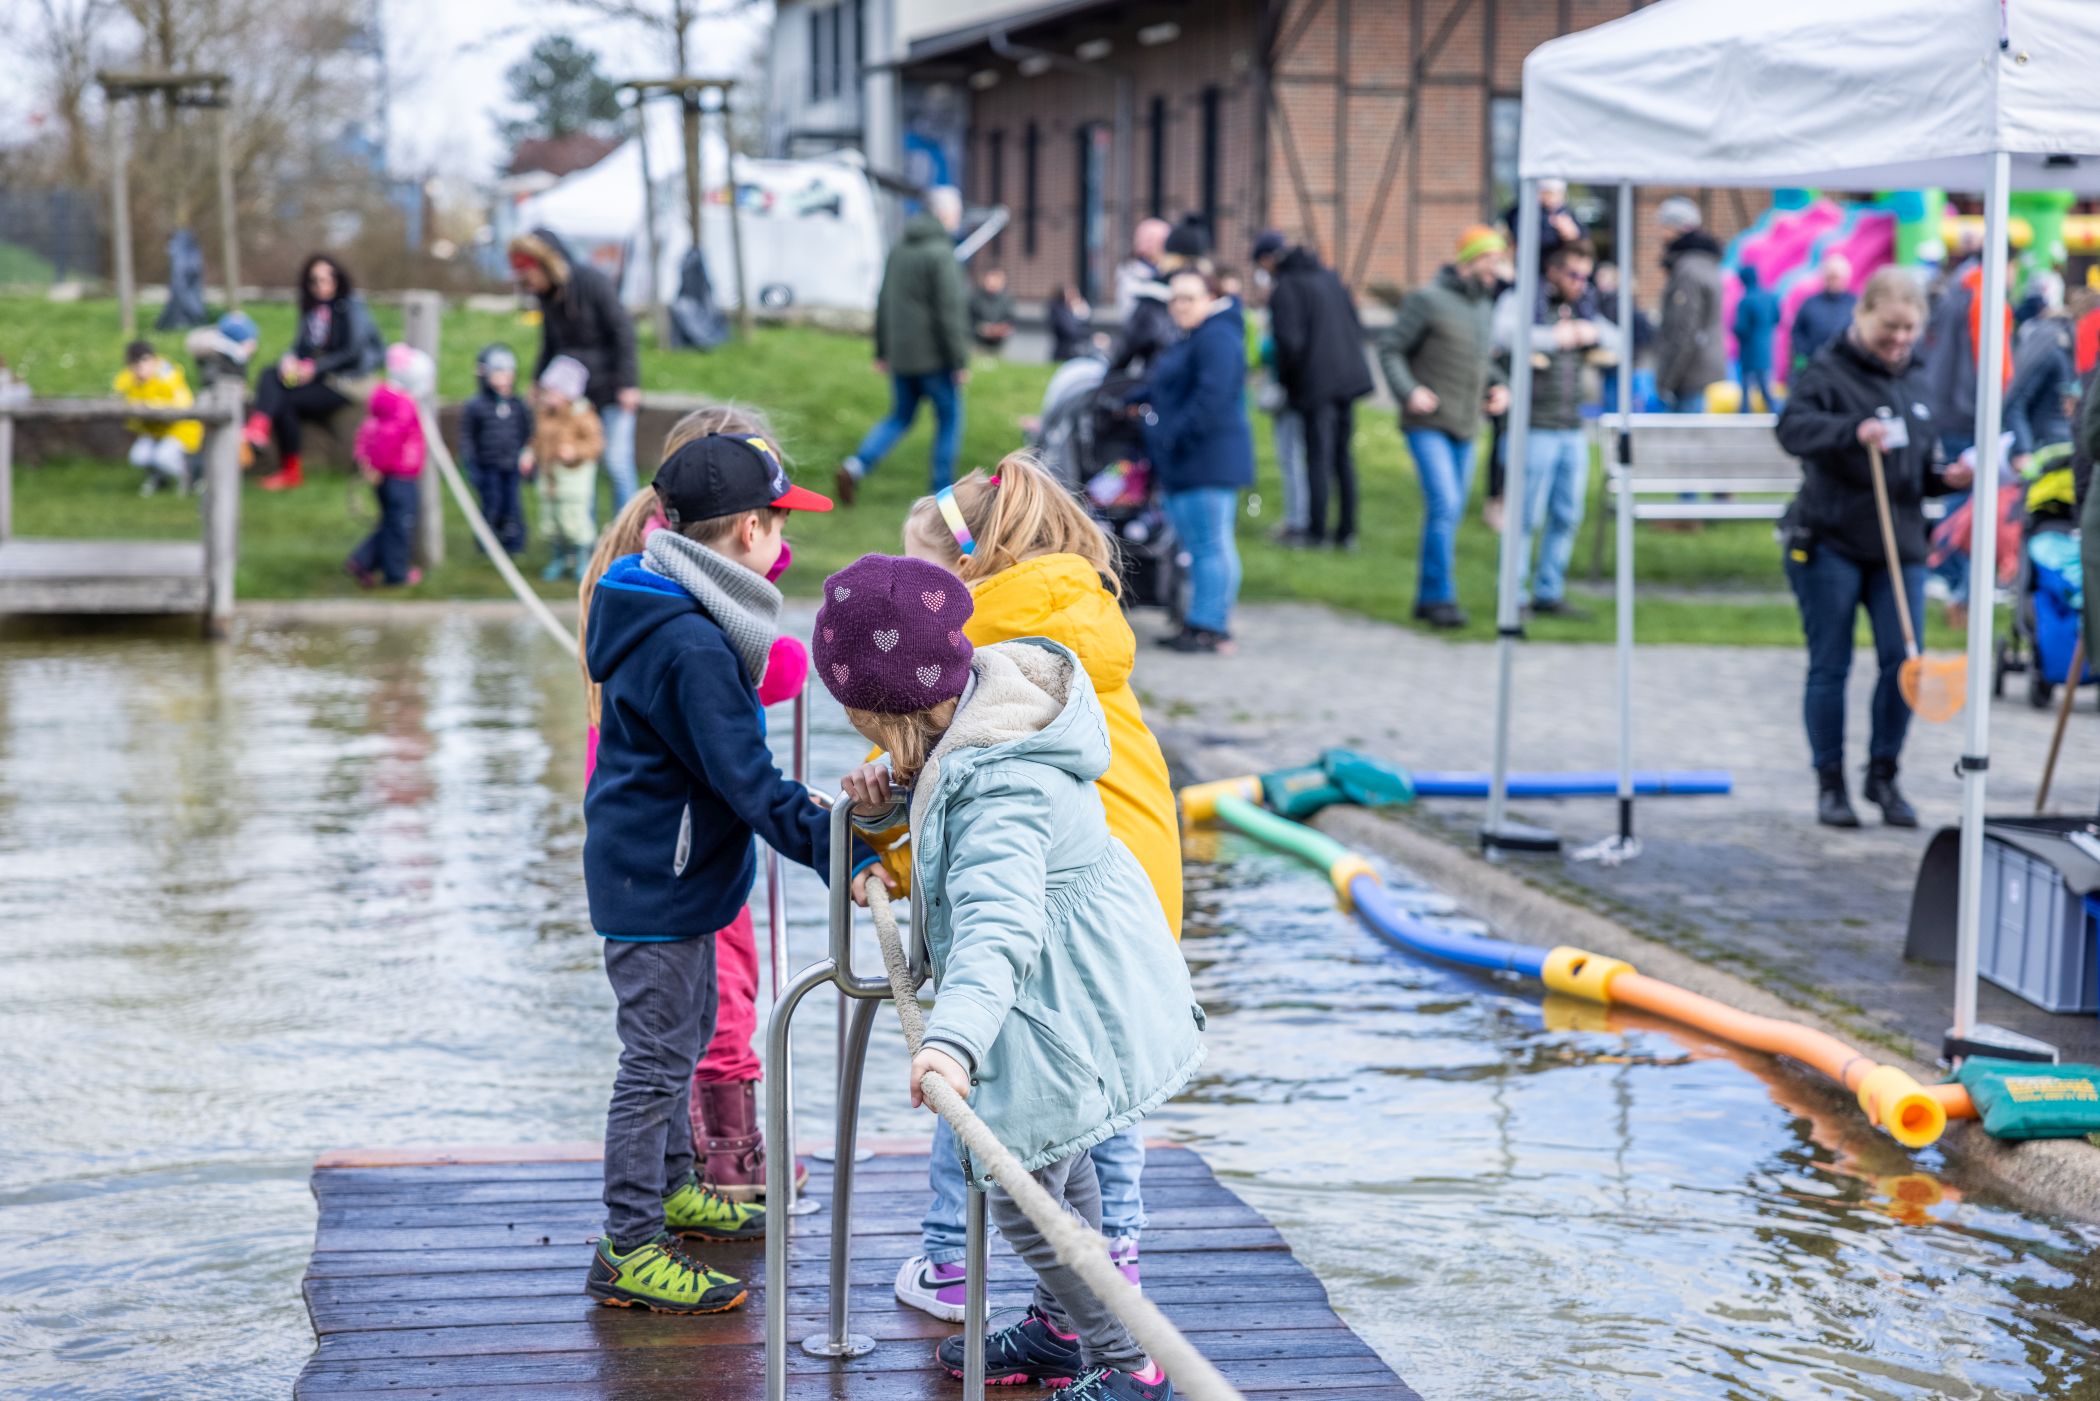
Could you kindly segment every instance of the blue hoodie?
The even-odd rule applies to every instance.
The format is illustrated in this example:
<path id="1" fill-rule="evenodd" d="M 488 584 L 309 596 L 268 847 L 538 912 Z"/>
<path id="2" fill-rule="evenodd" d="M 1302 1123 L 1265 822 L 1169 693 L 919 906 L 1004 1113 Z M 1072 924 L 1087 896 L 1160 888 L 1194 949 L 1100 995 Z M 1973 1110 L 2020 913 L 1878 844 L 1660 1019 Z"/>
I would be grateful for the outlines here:
<path id="1" fill-rule="evenodd" d="M 757 871 L 753 835 L 828 879 L 829 817 L 804 788 L 781 775 L 769 751 L 754 682 L 724 633 L 691 594 L 632 555 L 614 562 L 592 593 L 586 647 L 586 668 L 603 689 L 598 762 L 586 794 L 585 880 L 593 924 L 607 939 L 669 941 L 712 933 L 730 924 L 747 901 Z"/>

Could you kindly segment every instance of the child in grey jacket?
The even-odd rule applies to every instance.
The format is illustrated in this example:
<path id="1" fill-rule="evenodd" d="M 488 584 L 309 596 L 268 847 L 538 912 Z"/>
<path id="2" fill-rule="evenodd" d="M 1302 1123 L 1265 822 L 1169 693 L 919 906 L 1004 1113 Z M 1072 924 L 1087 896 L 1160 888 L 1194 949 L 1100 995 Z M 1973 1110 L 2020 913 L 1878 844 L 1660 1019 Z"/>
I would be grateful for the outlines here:
<path id="1" fill-rule="evenodd" d="M 1137 859 L 1110 833 L 1094 782 L 1109 766 L 1108 726 L 1085 670 L 1066 647 L 1035 637 L 974 650 L 962 631 L 974 605 L 963 581 L 929 561 L 870 555 L 827 579 L 814 650 L 819 674 L 859 731 L 887 753 L 889 764 L 862 768 L 846 784 L 863 828 L 882 831 L 907 811 L 913 842 L 912 898 L 926 902 L 922 921 L 937 992 L 923 1047 L 911 1066 L 912 1100 L 926 1072 L 944 1077 L 1048 1192 L 1099 1231 L 1100 1194 L 1088 1148 L 1134 1123 L 1180 1090 L 1202 1059 L 1201 1014 L 1159 900 Z M 1024 1321 L 986 1339 L 987 1380 L 1073 1383 L 1069 1401 L 1171 1401 L 1172 1387 L 1123 1326 L 1087 1289 L 1004 1192 L 990 1191 L 991 1218 L 1039 1280 Z M 964 1363 L 959 1336 L 938 1348 L 939 1361 L 959 1378 Z M 983 1171 L 965 1161 L 972 1179 L 987 1186 Z"/>

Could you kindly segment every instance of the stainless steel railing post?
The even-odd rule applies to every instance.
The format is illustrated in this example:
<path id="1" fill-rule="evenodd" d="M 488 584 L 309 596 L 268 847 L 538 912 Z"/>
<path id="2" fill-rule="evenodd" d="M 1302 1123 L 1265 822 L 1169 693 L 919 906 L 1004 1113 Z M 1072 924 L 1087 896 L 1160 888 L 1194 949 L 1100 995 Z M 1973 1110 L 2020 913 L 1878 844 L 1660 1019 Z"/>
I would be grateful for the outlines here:
<path id="1" fill-rule="evenodd" d="M 973 1183 L 967 1189 L 966 1222 L 966 1259 L 965 1362 L 963 1385 L 963 1401 L 985 1401 L 985 1342 L 987 1329 L 988 1253 L 987 1195 Z"/>
<path id="2" fill-rule="evenodd" d="M 792 1162 L 786 1150 L 787 1080 L 779 1071 L 785 1067 L 793 1013 L 808 992 L 836 978 L 837 968 L 828 958 L 806 968 L 787 985 L 776 1000 L 767 1038 L 768 1159 L 767 1178 L 769 1200 L 784 1201 L 790 1189 Z M 786 1401 L 786 1344 L 791 1216 L 769 1212 L 767 1216 L 765 1289 L 766 1377 L 768 1401 Z"/>
<path id="3" fill-rule="evenodd" d="M 779 1142 L 790 1163 L 787 1195 L 781 1199 L 768 1195 L 768 1208 L 790 1215 L 807 1215 L 821 1209 L 821 1202 L 802 1194 L 797 1181 L 791 1046 L 785 1049 L 777 1066 L 768 1066 L 769 1075 L 778 1075 L 782 1089 L 783 1115 Z M 787 981 L 787 918 L 785 905 L 783 860 L 778 852 L 767 850 L 766 882 L 770 933 L 770 966 L 778 1016 L 778 998 Z M 808 762 L 808 706 L 806 690 L 795 697 L 793 704 L 793 729 L 792 776 L 797 783 L 806 785 Z"/>
<path id="4" fill-rule="evenodd" d="M 829 1331 L 804 1339 L 802 1348 L 812 1355 L 839 1358 L 859 1357 L 876 1346 L 870 1337 L 849 1331 L 850 1296 L 851 1214 L 856 1158 L 850 1150 L 857 1145 L 858 1116 L 865 1060 L 875 1015 L 882 1004 L 877 1000 L 857 999 L 850 1001 L 845 1059 L 841 1067 L 837 1120 L 837 1142 L 841 1150 L 834 1162 L 829 1278 Z"/>

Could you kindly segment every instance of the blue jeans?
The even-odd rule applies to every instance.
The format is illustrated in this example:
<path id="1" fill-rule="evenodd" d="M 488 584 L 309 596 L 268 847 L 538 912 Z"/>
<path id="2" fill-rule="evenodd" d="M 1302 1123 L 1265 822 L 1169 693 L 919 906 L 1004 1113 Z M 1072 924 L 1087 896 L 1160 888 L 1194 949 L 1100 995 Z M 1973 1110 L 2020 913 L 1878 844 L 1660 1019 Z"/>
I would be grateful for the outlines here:
<path id="1" fill-rule="evenodd" d="M 1671 406 L 1671 412 L 1679 413 L 1704 414 L 1707 410 L 1704 389 L 1674 397 Z"/>
<path id="2" fill-rule="evenodd" d="M 1539 556 L 1530 591 L 1531 601 L 1552 603 L 1562 599 L 1566 572 L 1586 504 L 1589 458 L 1587 435 L 1581 430 L 1533 430 L 1529 435 L 1526 464 L 1526 506 L 1523 523 L 1527 557 L 1532 536 L 1540 539 Z"/>
<path id="3" fill-rule="evenodd" d="M 934 1200 L 922 1222 L 922 1249 L 931 1264 L 960 1262 L 966 1258 L 966 1193 L 968 1188 L 953 1133 L 944 1120 L 936 1120 L 928 1177 Z M 1111 1239 L 1122 1236 L 1139 1237 L 1146 1222 L 1141 1193 L 1141 1176 L 1146 1154 L 1141 1126 L 1134 1125 L 1089 1150 L 1101 1185 L 1103 1234 Z"/>
<path id="4" fill-rule="evenodd" d="M 605 443 L 601 464 L 605 475 L 611 482 L 613 503 L 611 516 L 616 516 L 638 489 L 635 449 L 637 414 L 621 408 L 615 403 L 599 411 Z"/>
<path id="5" fill-rule="evenodd" d="M 1833 769 L 1843 765 L 1846 687 L 1855 646 L 1855 620 L 1861 606 L 1867 611 L 1880 671 L 1870 707 L 1869 758 L 1893 761 L 1900 756 L 1911 714 L 1900 692 L 1899 675 L 1906 653 L 1889 572 L 1883 564 L 1862 565 L 1822 544 L 1805 565 L 1788 558 L 1784 567 L 1799 604 L 1809 655 L 1803 710 L 1814 768 Z M 1913 619 L 1923 618 L 1925 569 L 1922 565 L 1906 565 L 1901 572 Z"/>
<path id="6" fill-rule="evenodd" d="M 932 490 L 937 491 L 953 483 L 963 427 L 960 390 L 950 373 L 892 376 L 893 406 L 890 415 L 871 429 L 853 454 L 864 471 L 871 471 L 912 427 L 922 398 L 932 402 L 936 426 L 932 455 Z"/>
<path id="7" fill-rule="evenodd" d="M 515 556 L 526 549 L 527 528 L 521 501 L 521 476 L 514 464 L 489 466 L 475 464 L 468 474 L 477 494 L 482 515 L 506 551 Z"/>
<path id="8" fill-rule="evenodd" d="M 1304 419 L 1298 412 L 1286 406 L 1275 411 L 1272 417 L 1272 439 L 1282 487 L 1284 528 L 1304 532 L 1309 522 L 1306 446 Z"/>
<path id="9" fill-rule="evenodd" d="M 1409 429 L 1405 436 L 1424 495 L 1425 511 L 1416 596 L 1418 606 L 1456 601 L 1455 538 L 1470 492 L 1476 444 L 1433 429 Z"/>
<path id="10" fill-rule="evenodd" d="M 381 476 L 374 488 L 379 514 L 378 524 L 350 555 L 351 564 L 365 573 L 383 578 L 388 585 L 405 584 L 412 562 L 412 543 L 420 505 L 420 493 L 417 478 Z"/>
<path id="11" fill-rule="evenodd" d="M 1774 392 L 1769 369 L 1748 369 L 1739 367 L 1738 379 L 1740 398 L 1738 413 L 1748 414 L 1753 411 L 1752 394 L 1754 390 L 1764 398 L 1768 410 L 1777 414 L 1783 407 L 1783 402 Z"/>
<path id="12" fill-rule="evenodd" d="M 1241 566 L 1236 547 L 1235 530 L 1238 490 L 1227 487 L 1200 487 L 1166 493 L 1163 507 L 1190 562 L 1191 600 L 1185 621 L 1191 627 L 1227 635 L 1241 580 Z"/>

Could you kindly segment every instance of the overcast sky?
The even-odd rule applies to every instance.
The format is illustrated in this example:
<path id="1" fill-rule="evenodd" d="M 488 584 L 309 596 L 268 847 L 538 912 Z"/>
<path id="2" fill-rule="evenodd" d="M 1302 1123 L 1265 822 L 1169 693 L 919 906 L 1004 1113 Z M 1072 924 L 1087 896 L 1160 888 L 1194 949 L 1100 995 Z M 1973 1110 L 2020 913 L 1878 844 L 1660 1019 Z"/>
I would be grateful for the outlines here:
<path id="1" fill-rule="evenodd" d="M 665 74 L 670 62 L 649 32 L 615 23 L 552 0 L 379 0 L 387 23 L 387 45 L 394 73 L 392 152 L 397 169 L 413 173 L 433 166 L 440 175 L 481 179 L 494 175 L 503 155 L 489 114 L 505 100 L 503 74 L 542 34 L 565 33 L 601 54 L 606 71 L 617 80 Z M 693 27 L 695 69 L 700 75 L 738 77 L 749 84 L 739 92 L 739 105 L 763 100 L 760 44 L 773 8 L 763 1 L 735 20 L 707 21 Z M 0 122 L 33 139 L 38 127 L 39 96 L 18 65 L 5 61 L 14 38 L 35 32 L 36 0 L 0 0 Z"/>

